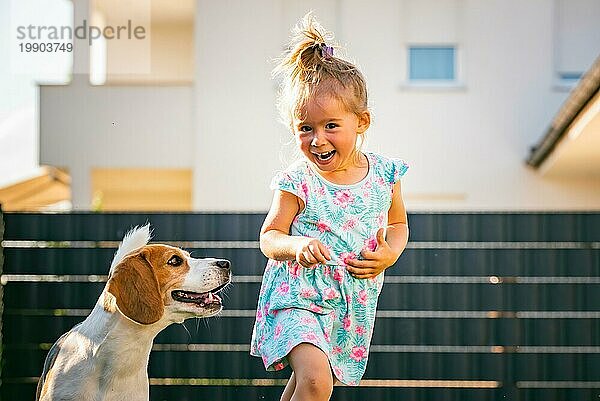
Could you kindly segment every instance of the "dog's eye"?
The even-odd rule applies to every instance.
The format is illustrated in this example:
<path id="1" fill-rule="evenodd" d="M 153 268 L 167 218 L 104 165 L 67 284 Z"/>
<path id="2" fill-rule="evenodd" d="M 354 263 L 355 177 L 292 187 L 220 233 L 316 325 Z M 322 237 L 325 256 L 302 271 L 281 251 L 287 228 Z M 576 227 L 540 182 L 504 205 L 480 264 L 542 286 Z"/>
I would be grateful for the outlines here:
<path id="1" fill-rule="evenodd" d="M 176 255 L 174 255 L 168 260 L 167 264 L 173 266 L 179 266 L 183 263 L 183 259 L 180 257 Z"/>

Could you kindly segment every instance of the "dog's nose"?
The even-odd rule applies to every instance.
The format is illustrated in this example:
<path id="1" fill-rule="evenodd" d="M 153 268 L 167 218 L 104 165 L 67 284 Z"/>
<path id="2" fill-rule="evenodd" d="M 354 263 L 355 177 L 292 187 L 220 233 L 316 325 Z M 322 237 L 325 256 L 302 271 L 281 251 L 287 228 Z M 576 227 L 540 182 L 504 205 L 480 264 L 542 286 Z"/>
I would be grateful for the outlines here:
<path id="1" fill-rule="evenodd" d="M 216 263 L 218 267 L 223 268 L 230 268 L 230 262 L 226 260 L 218 260 Z"/>

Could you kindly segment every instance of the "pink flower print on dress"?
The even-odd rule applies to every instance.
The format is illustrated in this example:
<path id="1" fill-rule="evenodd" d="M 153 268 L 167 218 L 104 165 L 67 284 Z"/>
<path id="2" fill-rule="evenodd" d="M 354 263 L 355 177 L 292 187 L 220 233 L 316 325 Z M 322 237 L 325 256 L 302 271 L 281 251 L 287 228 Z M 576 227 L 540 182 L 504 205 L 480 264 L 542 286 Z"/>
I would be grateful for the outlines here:
<path id="1" fill-rule="evenodd" d="M 310 304 L 309 309 L 313 312 L 317 313 L 321 313 L 323 312 L 323 308 L 322 307 L 317 305 L 313 303 Z"/>
<path id="2" fill-rule="evenodd" d="M 322 233 L 325 232 L 330 232 L 331 230 L 331 226 L 329 222 L 324 220 L 318 220 L 317 225 L 318 230 Z"/>
<path id="3" fill-rule="evenodd" d="M 341 229 L 344 231 L 349 231 L 353 229 L 357 226 L 358 221 L 357 217 L 353 216 L 349 218 L 342 224 Z"/>
<path id="4" fill-rule="evenodd" d="M 349 329 L 351 325 L 351 321 L 348 315 L 346 315 L 342 320 L 344 330 L 349 331 Z"/>
<path id="5" fill-rule="evenodd" d="M 306 181 L 302 181 L 301 184 L 301 189 L 304 194 L 306 200 L 308 197 L 309 189 L 307 184 Z"/>
<path id="6" fill-rule="evenodd" d="M 293 261 L 290 265 L 289 269 L 290 275 L 293 278 L 298 278 L 300 274 L 300 271 L 301 267 L 297 262 Z"/>
<path id="7" fill-rule="evenodd" d="M 365 290 L 361 290 L 358 292 L 357 299 L 357 300 L 360 304 L 365 305 L 367 304 L 368 296 L 366 291 Z"/>
<path id="8" fill-rule="evenodd" d="M 261 310 L 259 309 L 256 314 L 256 319 L 257 321 L 261 321 L 263 317 L 263 314 Z"/>
<path id="9" fill-rule="evenodd" d="M 313 316 L 303 316 L 302 318 L 301 316 L 300 322 L 305 325 L 313 325 L 318 323 L 317 319 Z"/>
<path id="10" fill-rule="evenodd" d="M 354 259 L 356 258 L 356 254 L 353 252 L 344 252 L 340 253 L 340 257 L 341 261 L 344 263 L 345 266 L 347 260 L 350 259 Z"/>
<path id="11" fill-rule="evenodd" d="M 339 282 L 340 283 L 342 283 L 344 278 L 342 269 L 336 268 L 333 273 L 333 279 Z"/>
<path id="12" fill-rule="evenodd" d="M 377 225 L 378 227 L 382 227 L 386 224 L 385 223 L 386 218 L 384 214 L 379 214 L 377 217 Z"/>
<path id="13" fill-rule="evenodd" d="M 331 353 L 332 355 L 336 355 L 342 353 L 342 348 L 339 346 L 334 346 L 332 349 Z"/>
<path id="14" fill-rule="evenodd" d="M 357 346 L 353 347 L 351 352 L 349 357 L 357 362 L 361 362 L 364 358 L 365 359 L 367 355 L 366 352 L 366 348 L 363 346 Z"/>
<path id="15" fill-rule="evenodd" d="M 323 185 L 318 185 L 316 189 L 316 193 L 320 196 L 325 196 L 326 191 Z"/>
<path id="16" fill-rule="evenodd" d="M 350 204 L 354 202 L 354 196 L 350 190 L 344 189 L 345 190 L 340 190 L 335 192 L 333 201 L 335 205 L 336 205 L 342 208 L 345 208 Z"/>
<path id="17" fill-rule="evenodd" d="M 371 237 L 365 240 L 363 250 L 371 251 L 372 252 L 376 250 L 378 244 L 377 241 L 376 237 Z"/>
<path id="18" fill-rule="evenodd" d="M 363 336 L 366 334 L 366 330 L 364 326 L 360 325 L 362 326 L 356 326 L 355 331 L 355 333 L 362 337 Z"/>
<path id="19" fill-rule="evenodd" d="M 325 288 L 323 296 L 324 301 L 325 300 L 331 300 L 339 297 L 340 295 L 338 291 L 335 288 L 331 287 L 327 287 L 329 288 Z"/>
<path id="20" fill-rule="evenodd" d="M 288 283 L 286 282 L 282 282 L 277 288 L 276 290 L 279 294 L 284 295 L 288 293 L 290 288 Z"/>
<path id="21" fill-rule="evenodd" d="M 325 339 L 328 344 L 329 342 L 330 344 L 331 340 L 330 336 L 328 332 L 324 332 L 323 334 Z"/>
<path id="22" fill-rule="evenodd" d="M 279 338 L 280 335 L 283 329 L 283 326 L 279 323 L 278 323 L 275 328 L 274 337 L 275 339 Z"/>
<path id="23" fill-rule="evenodd" d="M 316 296 L 317 294 L 316 290 L 314 288 L 310 287 L 305 287 L 300 290 L 300 296 L 304 298 L 312 298 Z"/>
<path id="24" fill-rule="evenodd" d="M 386 183 L 383 177 L 377 177 L 376 180 L 376 184 L 380 185 L 381 186 L 385 186 L 386 184 Z"/>
<path id="25" fill-rule="evenodd" d="M 319 338 L 317 337 L 315 333 L 311 332 L 306 332 L 308 333 L 303 333 L 302 336 L 301 335 L 303 341 L 314 342 L 319 342 Z"/>
<path id="26" fill-rule="evenodd" d="M 329 276 L 331 273 L 331 267 L 328 265 L 324 265 L 323 270 L 323 275 L 325 276 Z"/>
<path id="27" fill-rule="evenodd" d="M 280 362 L 274 365 L 274 370 L 277 371 L 284 369 L 284 367 L 285 367 L 283 363 Z"/>

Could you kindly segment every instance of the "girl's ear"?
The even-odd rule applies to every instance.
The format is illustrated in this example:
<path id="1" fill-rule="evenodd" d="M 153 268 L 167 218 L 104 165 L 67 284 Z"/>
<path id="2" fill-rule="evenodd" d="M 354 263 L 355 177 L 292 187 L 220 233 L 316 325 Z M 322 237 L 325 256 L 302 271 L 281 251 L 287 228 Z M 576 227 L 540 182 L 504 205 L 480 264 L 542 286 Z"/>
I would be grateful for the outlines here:
<path id="1" fill-rule="evenodd" d="M 358 126 L 357 133 L 359 134 L 363 134 L 369 128 L 371 120 L 370 113 L 369 111 L 365 111 L 357 115 L 358 119 Z"/>

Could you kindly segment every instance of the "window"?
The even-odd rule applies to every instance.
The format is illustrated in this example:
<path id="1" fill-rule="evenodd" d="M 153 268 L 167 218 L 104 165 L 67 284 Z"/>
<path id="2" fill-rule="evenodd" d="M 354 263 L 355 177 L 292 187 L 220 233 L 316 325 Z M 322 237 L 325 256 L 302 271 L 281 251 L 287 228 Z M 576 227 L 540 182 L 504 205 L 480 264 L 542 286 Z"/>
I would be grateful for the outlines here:
<path id="1" fill-rule="evenodd" d="M 409 80 L 417 82 L 424 81 L 455 81 L 456 77 L 455 72 L 455 48 L 452 46 L 410 46 L 408 54 L 409 58 Z"/>
<path id="2" fill-rule="evenodd" d="M 559 79 L 563 82 L 566 83 L 575 83 L 583 76 L 583 72 L 558 72 Z"/>

